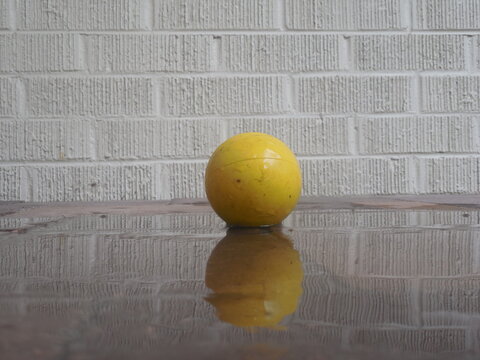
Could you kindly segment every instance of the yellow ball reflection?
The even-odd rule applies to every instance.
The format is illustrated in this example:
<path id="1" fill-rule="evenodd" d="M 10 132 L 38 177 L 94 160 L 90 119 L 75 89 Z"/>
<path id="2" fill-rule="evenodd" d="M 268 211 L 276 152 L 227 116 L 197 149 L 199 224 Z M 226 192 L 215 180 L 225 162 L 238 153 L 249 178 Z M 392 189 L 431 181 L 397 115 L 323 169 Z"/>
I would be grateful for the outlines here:
<path id="1" fill-rule="evenodd" d="M 294 248 L 289 238 L 277 229 L 230 229 L 225 237 L 214 249 L 207 263 L 206 276 L 206 284 L 214 293 L 205 299 L 216 308 L 218 317 L 223 321 L 242 327 L 256 326 L 261 327 L 275 327 L 285 316 L 294 312 L 302 291 L 303 270 L 299 254 Z"/>

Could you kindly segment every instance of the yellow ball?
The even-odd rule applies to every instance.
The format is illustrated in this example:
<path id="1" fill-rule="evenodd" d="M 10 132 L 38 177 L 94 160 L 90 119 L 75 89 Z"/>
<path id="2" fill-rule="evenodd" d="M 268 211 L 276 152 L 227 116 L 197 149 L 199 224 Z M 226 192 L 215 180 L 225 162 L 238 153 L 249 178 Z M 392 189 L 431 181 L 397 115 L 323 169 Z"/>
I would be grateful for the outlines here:
<path id="1" fill-rule="evenodd" d="M 209 201 L 216 213 L 230 226 L 266 226 L 280 223 L 296 206 L 301 190 L 301 173 L 297 159 L 290 149 L 280 140 L 272 136 L 261 133 L 244 133 L 232 137 L 218 147 L 211 157 L 206 169 L 205 180 L 206 193 Z"/>
<path id="2" fill-rule="evenodd" d="M 303 270 L 299 254 L 294 248 L 289 238 L 278 230 L 252 229 L 231 229 L 212 252 L 207 263 L 205 281 L 207 287 L 214 292 L 205 299 L 216 308 L 217 315 L 221 320 L 237 326 L 248 327 L 252 326 L 267 327 L 275 327 L 283 318 L 296 310 L 302 290 Z"/>

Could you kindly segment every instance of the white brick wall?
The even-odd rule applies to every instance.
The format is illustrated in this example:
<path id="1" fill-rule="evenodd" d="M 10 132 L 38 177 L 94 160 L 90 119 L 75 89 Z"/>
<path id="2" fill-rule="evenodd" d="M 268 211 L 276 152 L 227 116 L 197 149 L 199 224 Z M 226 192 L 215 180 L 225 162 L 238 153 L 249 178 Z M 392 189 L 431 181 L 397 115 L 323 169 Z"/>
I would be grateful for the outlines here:
<path id="1" fill-rule="evenodd" d="M 143 199 L 167 199 L 177 197 L 204 197 L 203 172 L 209 155 L 227 136 L 246 131 L 264 131 L 283 139 L 300 158 L 304 174 L 304 195 L 480 193 L 480 2 L 476 0 L 29 0 L 0 0 L 0 200 L 53 201 Z"/>

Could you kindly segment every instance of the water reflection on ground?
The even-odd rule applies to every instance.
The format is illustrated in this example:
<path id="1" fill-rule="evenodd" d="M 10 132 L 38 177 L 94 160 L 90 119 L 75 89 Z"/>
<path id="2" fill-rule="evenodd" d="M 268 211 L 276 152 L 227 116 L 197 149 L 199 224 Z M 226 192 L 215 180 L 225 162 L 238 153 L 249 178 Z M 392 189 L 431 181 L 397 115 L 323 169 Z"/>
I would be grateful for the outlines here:
<path id="1" fill-rule="evenodd" d="M 294 213 L 281 228 L 227 231 L 219 219 L 209 211 L 152 215 L 90 214 L 65 218 L 60 215 L 43 218 L 0 217 L 0 352 L 2 359 L 127 359 L 140 356 L 145 359 L 368 359 L 372 358 L 405 359 L 478 359 L 480 354 L 480 211 L 473 208 L 451 208 L 444 209 L 374 209 L 354 208 L 330 210 L 304 208 Z"/>

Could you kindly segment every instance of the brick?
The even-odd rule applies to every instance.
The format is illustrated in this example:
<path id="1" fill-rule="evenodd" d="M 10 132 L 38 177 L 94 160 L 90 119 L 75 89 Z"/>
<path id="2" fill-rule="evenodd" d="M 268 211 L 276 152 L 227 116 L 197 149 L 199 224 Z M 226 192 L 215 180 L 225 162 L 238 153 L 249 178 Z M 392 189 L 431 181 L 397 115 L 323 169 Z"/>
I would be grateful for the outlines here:
<path id="1" fill-rule="evenodd" d="M 50 120 L 46 121 L 16 120 L 5 120 L 0 122 L 0 161 L 57 160 L 86 159 L 90 158 L 89 141 L 90 143 L 89 122 L 85 120 Z"/>
<path id="2" fill-rule="evenodd" d="M 405 76 L 345 76 L 301 77 L 297 79 L 297 111 L 305 113 L 384 113 L 407 112 L 411 110 L 411 95 L 412 79 Z"/>
<path id="3" fill-rule="evenodd" d="M 477 0 L 461 0 L 457 1 L 445 0 L 416 0 L 415 7 L 415 21 L 414 28 L 422 30 L 478 30 L 480 27 L 480 5 Z"/>
<path id="4" fill-rule="evenodd" d="M 140 297 L 140 298 L 145 297 L 154 297 L 158 295 L 158 284 L 154 282 L 145 282 L 139 281 L 125 284 L 125 293 L 127 297 L 131 298 Z"/>
<path id="5" fill-rule="evenodd" d="M 138 313 L 146 310 L 142 309 L 130 315 L 126 321 L 106 325 L 102 323 L 97 325 L 101 330 L 97 333 L 92 332 L 84 337 L 87 349 L 96 349 L 95 353 L 105 351 L 105 349 L 115 349 L 114 353 L 129 354 L 133 354 L 132 349 L 142 349 L 142 352 L 153 354 L 162 353 L 162 357 L 169 359 L 184 359 L 192 356 L 192 348 L 196 355 L 207 353 L 203 356 L 198 356 L 203 359 L 209 359 L 211 352 L 206 351 L 205 344 L 209 343 L 211 339 L 209 332 L 202 328 L 179 329 L 175 328 L 155 326 L 154 319 L 162 317 L 158 314 L 145 313 L 150 318 L 140 317 L 145 323 L 130 323 L 138 317 Z M 109 315 L 110 318 L 121 318 L 126 315 L 120 310 L 116 313 Z M 88 352 L 86 356 L 78 359 L 85 359 L 90 357 L 91 352 Z M 120 357 L 116 356 L 116 359 L 128 359 L 129 355 L 125 357 Z M 190 344 L 199 344 L 203 344 L 196 347 Z"/>
<path id="6" fill-rule="evenodd" d="M 206 260 L 219 239 L 205 238 L 198 239 L 163 236 L 137 236 L 133 235 L 129 238 L 124 235 L 100 235 L 97 243 L 95 269 L 96 274 L 107 280 L 115 280 L 136 279 L 144 281 L 175 280 L 204 280 Z"/>
<path id="7" fill-rule="evenodd" d="M 348 119 L 344 117 L 320 117 L 318 118 L 295 118 L 267 119 L 263 118 L 247 119 L 237 119 L 230 121 L 229 137 L 239 133 L 248 132 L 263 132 L 275 136 L 287 144 L 296 155 L 319 155 L 342 154 L 348 154 Z"/>
<path id="8" fill-rule="evenodd" d="M 361 154 L 419 153 L 459 153 L 476 152 L 480 150 L 476 140 L 475 123 L 480 119 L 470 116 L 412 116 L 396 118 L 362 118 L 358 119 L 359 139 L 359 150 Z"/>
<path id="9" fill-rule="evenodd" d="M 33 279 L 39 278 L 62 279 L 66 278 L 71 279 L 88 276 L 89 272 L 90 261 L 88 257 L 89 251 L 92 245 L 90 237 L 86 236 L 57 234 L 58 235 L 42 235 L 25 238 L 17 238 L 1 242 L 0 247 L 2 255 L 2 262 L 0 262 L 0 277 L 7 277 Z"/>
<path id="10" fill-rule="evenodd" d="M 159 326 L 181 329 L 190 329 L 195 327 L 198 328 L 217 321 L 214 311 L 211 310 L 211 306 L 202 297 L 192 298 L 180 298 L 176 295 L 171 297 L 162 297 L 159 302 L 159 313 L 161 314 L 161 318 L 159 322 Z"/>
<path id="11" fill-rule="evenodd" d="M 478 60 L 477 61 L 477 63 L 473 65 L 478 69 L 480 69 L 480 36 L 476 36 L 475 38 L 474 36 L 474 50 L 473 48 L 474 54 L 474 59 Z"/>
<path id="12" fill-rule="evenodd" d="M 466 326 L 475 324 L 478 320 L 478 315 L 480 312 L 480 304 L 478 300 L 480 295 L 480 278 L 458 278 L 456 279 L 426 279 L 422 280 L 422 311 L 423 323 L 427 326 Z"/>
<path id="13" fill-rule="evenodd" d="M 353 36 L 352 41 L 355 69 L 363 71 L 392 70 L 404 71 L 413 70 L 450 70 L 454 71 L 459 70 L 465 70 L 464 36 L 456 35 L 368 35 L 364 36 Z"/>
<path id="14" fill-rule="evenodd" d="M 64 221 L 52 223 L 46 231 L 63 232 L 68 230 L 74 233 L 87 233 L 91 232 L 98 233 L 104 232 L 115 233 L 122 231 L 129 230 L 137 232 L 149 232 L 156 228 L 155 225 L 155 216 L 137 216 L 122 214 L 102 214 L 100 215 L 82 215 L 67 219 Z"/>
<path id="15" fill-rule="evenodd" d="M 170 78 L 165 82 L 166 114 L 172 116 L 228 115 L 253 114 L 273 114 L 285 112 L 288 108 L 286 100 L 286 79 L 279 76 L 263 76 L 261 77 L 220 77 Z"/>
<path id="16" fill-rule="evenodd" d="M 404 158 L 380 159 L 382 158 L 352 158 L 348 159 L 306 159 L 300 161 L 304 179 L 303 196 L 326 196 L 349 195 L 407 194 L 412 192 L 411 177 L 408 160 Z"/>
<path id="17" fill-rule="evenodd" d="M 21 186 L 20 169 L 19 167 L 7 166 L 2 165 L 0 168 L 0 201 L 4 201 L 23 200 L 20 189 Z"/>
<path id="18" fill-rule="evenodd" d="M 298 320 L 309 321 L 315 321 L 323 323 L 357 327 L 380 326 L 396 326 L 401 325 L 416 326 L 419 314 L 415 309 L 411 294 L 412 290 L 410 280 L 404 279 L 359 278 L 327 277 L 323 275 L 307 276 L 304 281 L 304 289 L 303 302 L 297 312 Z"/>
<path id="19" fill-rule="evenodd" d="M 27 296 L 33 298 L 42 298 L 81 299 L 97 299 L 120 297 L 125 295 L 124 287 L 118 283 L 103 281 L 98 281 L 88 278 L 85 280 L 74 280 L 70 279 L 60 280 L 50 280 L 40 281 L 38 280 L 26 282 L 23 293 Z"/>
<path id="20" fill-rule="evenodd" d="M 44 202 L 63 201 L 73 201 L 146 200 L 155 199 L 155 181 L 153 168 L 149 165 L 91 165 L 75 166 L 41 166 L 28 168 L 32 178 L 33 196 L 32 201 Z"/>
<path id="21" fill-rule="evenodd" d="M 397 209 L 393 210 L 384 209 L 380 210 L 353 209 L 354 225 L 355 228 L 378 228 L 401 227 L 411 227 L 417 225 L 417 212 L 410 210 L 405 210 L 407 211 Z"/>
<path id="22" fill-rule="evenodd" d="M 139 298 L 124 298 L 126 297 L 100 303 L 96 308 L 96 316 L 92 321 L 93 325 L 100 327 L 105 327 L 113 329 L 128 326 L 136 326 L 141 325 L 145 326 L 146 322 L 150 322 L 154 318 L 156 311 L 157 299 L 153 297 Z"/>
<path id="23" fill-rule="evenodd" d="M 19 71 L 28 72 L 68 71 L 81 70 L 80 57 L 80 36 L 77 34 L 25 34 L 16 33 L 10 34 L 0 35 L 0 72 L 15 72 Z"/>
<path id="24" fill-rule="evenodd" d="M 334 70 L 341 68 L 340 61 L 339 38 L 335 35 L 232 35 L 221 37 L 221 56 L 222 64 L 226 71 L 255 72 L 300 72 Z"/>
<path id="25" fill-rule="evenodd" d="M 425 158 L 419 160 L 419 168 L 423 174 L 423 181 L 420 188 L 423 193 L 480 193 L 480 182 L 478 170 L 479 166 L 479 158 L 475 157 L 443 157 L 441 158 Z"/>
<path id="26" fill-rule="evenodd" d="M 20 302 L 15 298 L 2 298 L 4 297 L 0 298 L 0 316 L 2 316 L 2 318 L 6 318 L 19 315 L 22 313 L 21 306 Z M 3 346 L 2 347 L 4 350 Z"/>
<path id="27" fill-rule="evenodd" d="M 318 347 L 323 345 L 334 346 L 340 346 L 342 339 L 342 328 L 338 327 L 308 323 L 304 324 L 289 323 L 288 328 L 283 331 L 273 328 L 264 328 L 256 327 L 254 333 L 248 328 L 237 327 L 231 326 L 222 328 L 219 335 L 221 343 L 234 344 L 252 344 L 255 348 L 254 352 L 266 358 L 273 356 L 278 358 L 277 354 L 287 353 L 282 347 L 278 347 L 274 345 L 270 348 L 268 344 L 290 344 L 289 351 L 295 352 L 295 358 L 308 358 L 308 355 L 313 353 L 306 351 L 303 345 L 308 344 L 314 344 Z M 294 344 L 295 347 L 300 345 L 302 349 L 297 349 L 290 346 Z M 248 354 L 253 354 L 252 348 L 245 353 Z M 263 344 L 265 348 L 260 347 L 259 344 Z M 303 349 L 305 353 L 301 353 Z M 247 354 L 246 358 L 250 357 Z"/>
<path id="28" fill-rule="evenodd" d="M 306 210 L 298 210 L 293 213 L 291 226 L 300 230 L 307 229 L 330 228 L 337 228 L 341 229 L 350 228 L 360 229 L 365 228 L 383 228 L 409 226 L 409 227 L 417 225 L 417 212 L 410 210 L 406 211 L 398 210 L 389 210 L 385 209 L 379 210 L 353 209 L 355 210 L 315 210 L 310 209 Z"/>
<path id="29" fill-rule="evenodd" d="M 190 0 L 155 0 L 154 5 L 154 28 L 158 30 L 170 29 L 181 30 L 249 30 L 272 29 L 277 27 L 274 21 L 275 0 L 208 0 L 204 1 Z"/>
<path id="30" fill-rule="evenodd" d="M 87 41 L 88 55 L 87 61 L 89 70 L 95 72 L 122 72 L 133 73 L 156 72 L 202 72 L 211 70 L 211 58 L 213 37 L 198 35 L 170 35 L 148 34 L 117 34 L 113 35 L 91 35 L 86 37 Z"/>
<path id="31" fill-rule="evenodd" d="M 28 0 L 21 0 L 17 2 L 17 25 L 20 30 L 137 30 L 145 28 L 141 17 L 143 0 L 108 0 L 104 1 L 90 0 L 81 1 L 75 0 L 39 0 L 32 2 Z"/>
<path id="32" fill-rule="evenodd" d="M 308 274 L 334 274 L 339 275 L 346 274 L 348 270 L 348 253 L 350 234 L 347 232 L 329 232 L 309 231 L 307 232 L 297 231 L 288 234 L 291 238 L 296 249 L 299 249 L 305 273 Z"/>
<path id="33" fill-rule="evenodd" d="M 0 117 L 11 117 L 15 115 L 17 111 L 16 109 L 17 103 L 16 87 L 14 79 L 4 78 L 0 78 L 0 94 L 3 96 L 0 96 Z"/>
<path id="34" fill-rule="evenodd" d="M 225 224 L 217 215 L 212 212 L 190 213 L 183 213 L 178 213 L 155 215 L 141 215 L 137 216 L 121 214 L 97 215 L 89 215 L 79 216 L 63 221 L 49 224 L 48 229 L 36 228 L 36 233 L 40 232 L 65 231 L 84 233 L 116 233 L 128 231 L 134 231 L 139 233 L 156 234 L 194 235 L 213 234 L 223 234 Z M 0 218 L 0 228 L 2 228 L 2 223 Z"/>
<path id="35" fill-rule="evenodd" d="M 297 210 L 291 214 L 291 222 L 290 226 L 294 228 L 303 229 L 328 228 L 349 228 L 353 227 L 354 220 L 353 219 L 353 215 L 351 210 L 315 210 L 311 209 L 305 210 Z"/>
<path id="36" fill-rule="evenodd" d="M 111 115 L 153 115 L 153 89 L 152 80 L 148 78 L 137 78 L 133 77 L 117 78 L 98 77 L 82 78 L 44 77 L 29 79 L 27 85 L 27 94 L 30 114 L 38 116 L 96 115 L 100 116 Z"/>
<path id="37" fill-rule="evenodd" d="M 206 287 L 204 279 L 200 280 L 181 280 L 169 281 L 163 282 L 160 286 L 159 291 L 161 294 L 172 295 L 193 295 L 197 296 L 206 295 L 212 291 Z"/>
<path id="38" fill-rule="evenodd" d="M 161 327 L 175 329 L 187 329 L 205 327 L 206 323 L 212 323 L 216 320 L 213 311 L 210 310 L 210 305 L 202 298 L 198 298 L 160 297 L 155 296 L 142 299 L 120 299 L 114 302 L 107 303 L 99 309 L 97 317 L 100 320 L 98 325 L 120 330 L 125 325 L 145 327 L 145 325 L 157 317 L 156 327 Z M 123 321 L 117 321 L 120 317 Z"/>
<path id="39" fill-rule="evenodd" d="M 436 226 L 455 225 L 480 225 L 480 211 L 472 210 L 452 211 L 454 210 L 430 210 L 420 212 L 420 219 L 419 224 L 427 226 Z"/>
<path id="40" fill-rule="evenodd" d="M 16 229 L 24 226 L 26 222 L 26 219 L 22 218 L 13 218 L 1 217 L 0 220 L 0 230 L 5 230 Z"/>
<path id="41" fill-rule="evenodd" d="M 439 113 L 466 112 L 474 112 L 476 113 L 480 111 L 480 76 L 426 76 L 422 78 L 422 112 Z"/>
<path id="42" fill-rule="evenodd" d="M 88 312 L 91 308 L 91 302 L 83 300 L 71 299 L 66 300 L 64 299 L 49 299 L 47 300 L 31 300 L 27 302 L 25 311 L 28 317 L 32 318 L 47 318 L 51 321 L 53 319 L 59 320 L 61 319 L 73 322 L 78 319 L 78 315 L 84 314 L 88 314 Z M 71 316 L 74 314 L 77 316 Z"/>
<path id="43" fill-rule="evenodd" d="M 130 120 L 104 120 L 96 122 L 95 131 L 97 145 L 96 150 L 99 159 L 152 159 L 208 157 L 223 140 L 222 127 L 221 121 L 213 119 L 204 120 L 178 119 L 156 120 Z"/>
<path id="44" fill-rule="evenodd" d="M 288 0 L 286 6 L 286 20 L 288 29 L 307 30 L 388 30 L 401 29 L 405 27 L 401 20 L 401 0 L 366 0 L 362 1 L 352 0 Z"/>
<path id="45" fill-rule="evenodd" d="M 358 256 L 358 263 L 356 267 L 356 273 L 361 274 L 383 276 L 415 277 L 428 276 L 453 276 L 468 275 L 474 273 L 474 257 L 473 248 L 476 235 L 470 231 L 454 230 L 439 230 L 430 229 L 414 231 L 410 230 L 387 232 L 371 232 L 361 233 L 358 240 L 359 247 Z"/>
<path id="46" fill-rule="evenodd" d="M 163 184 L 161 195 L 161 199 L 180 199 L 201 198 L 205 198 L 206 196 L 204 188 L 204 175 L 207 162 L 203 161 L 201 162 L 195 162 L 162 164 L 158 166 L 159 178 L 160 179 L 159 183 Z"/>
<path id="47" fill-rule="evenodd" d="M 223 235 L 225 228 L 225 223 L 214 213 L 185 213 L 181 214 L 167 214 L 161 217 L 157 224 L 159 228 L 168 233 L 181 234 L 219 234 Z"/>
<path id="48" fill-rule="evenodd" d="M 0 291 L 2 295 L 2 297 L 10 296 L 19 292 L 19 283 L 17 280 L 13 279 L 7 279 L 3 280 L 0 280 Z"/>
<path id="49" fill-rule="evenodd" d="M 450 328 L 448 329 L 362 329 L 354 330 L 350 338 L 350 345 L 363 346 L 367 348 L 379 348 L 388 349 L 389 352 L 401 350 L 423 354 L 428 353 L 442 353 L 449 352 L 448 356 L 450 357 L 456 352 L 462 353 L 467 350 L 466 329 L 461 329 Z"/>
<path id="50" fill-rule="evenodd" d="M 125 239 L 118 235 L 102 235 L 98 237 L 97 244 L 95 264 L 95 273 L 109 280 L 137 279 L 148 280 L 152 280 L 156 274 L 155 270 L 159 270 L 158 265 L 165 263 L 159 260 L 163 258 L 164 254 L 159 254 L 158 249 L 159 242 L 166 239 L 143 236 L 136 236 L 135 238 Z M 157 253 L 160 258 L 154 258 Z"/>
<path id="51" fill-rule="evenodd" d="M 9 16 L 10 12 L 9 11 L 10 6 L 9 4 L 9 0 L 0 0 L 0 29 L 7 29 L 10 27 Z"/>

